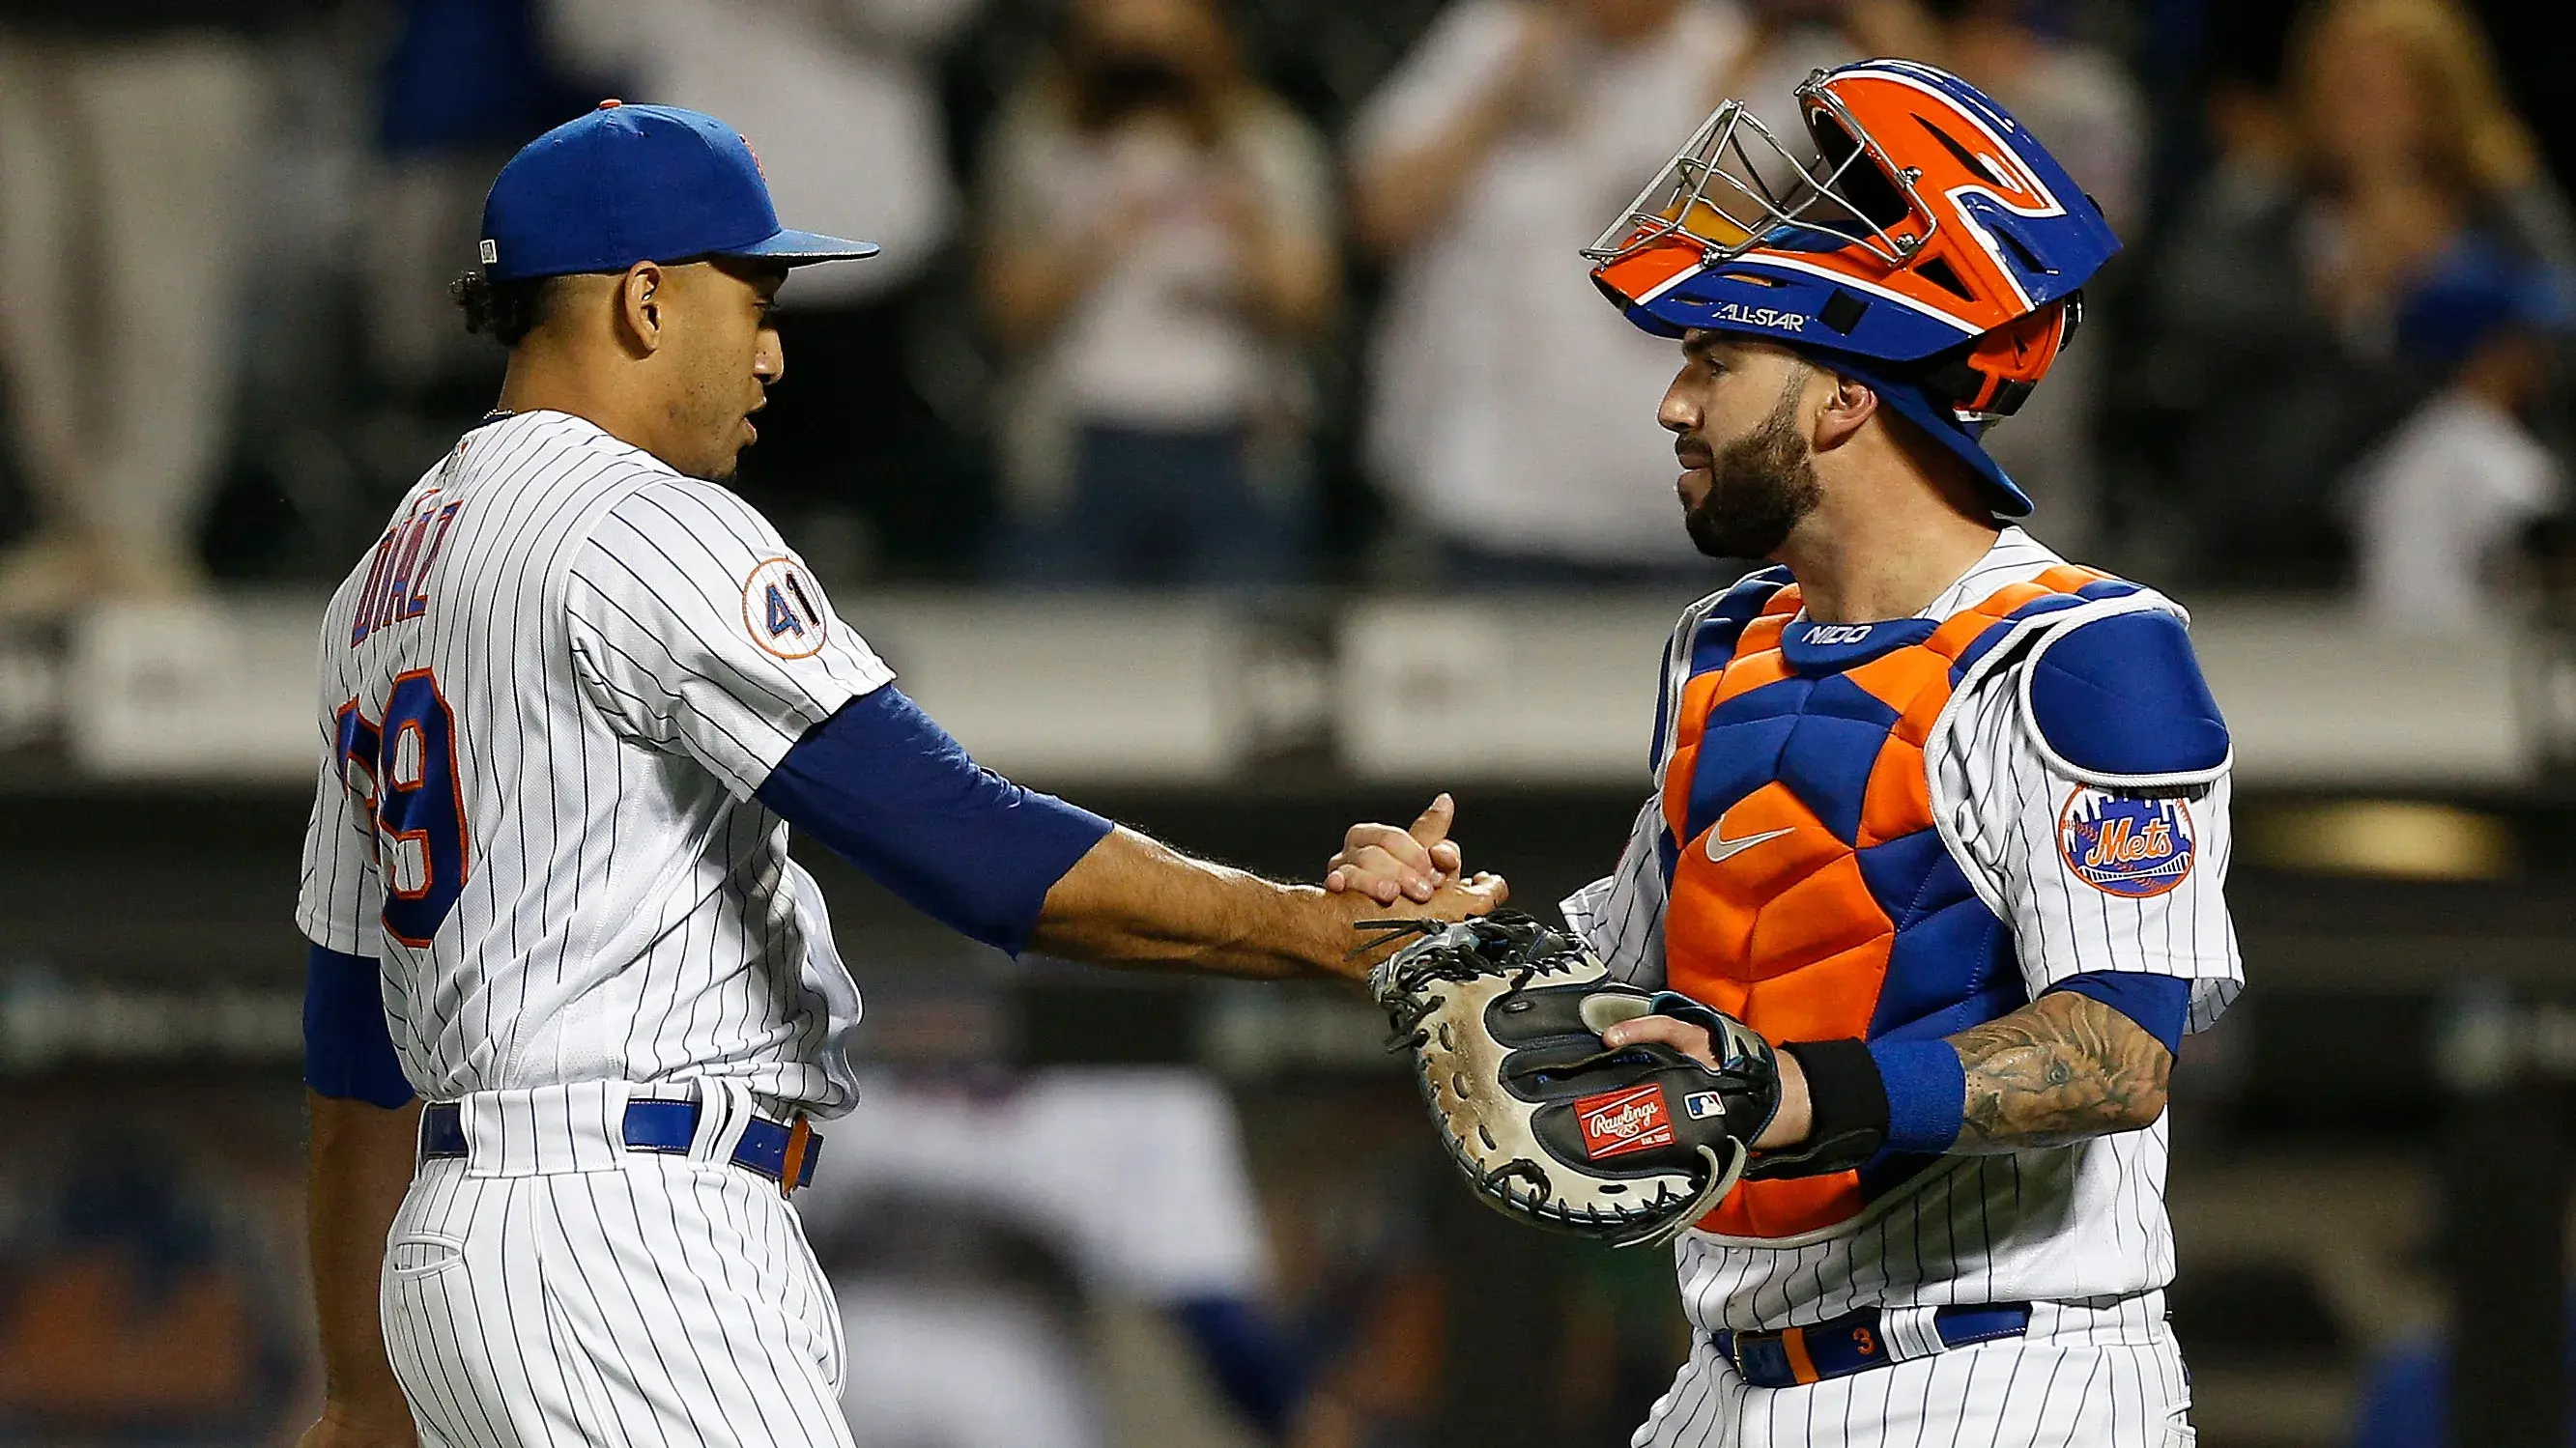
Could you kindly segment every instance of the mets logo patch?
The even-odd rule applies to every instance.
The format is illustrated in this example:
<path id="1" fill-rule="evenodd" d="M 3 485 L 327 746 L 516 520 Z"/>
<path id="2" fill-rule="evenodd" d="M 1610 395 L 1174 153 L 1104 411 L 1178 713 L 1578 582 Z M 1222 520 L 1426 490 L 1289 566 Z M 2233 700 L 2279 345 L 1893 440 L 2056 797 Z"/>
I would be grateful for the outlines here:
<path id="1" fill-rule="evenodd" d="M 1650 1084 L 1578 1098 L 1573 1103 L 1588 1158 L 1599 1159 L 1670 1145 L 1676 1140 L 1671 1115 L 1661 1085 Z"/>
<path id="2" fill-rule="evenodd" d="M 2079 788 L 2071 793 L 2060 813 L 2057 832 L 2061 859 L 2069 872 L 2096 889 L 2125 898 L 2142 899 L 2170 892 L 2190 876 L 2196 853 L 2196 833 L 2187 805 L 2179 799 L 2146 799 L 2116 796 L 2097 789 Z"/>
<path id="3" fill-rule="evenodd" d="M 803 659 L 821 652 L 828 638 L 828 616 L 820 606 L 820 595 L 799 562 L 789 557 L 773 557 L 758 563 L 745 582 L 742 619 L 755 644 L 782 659 Z"/>

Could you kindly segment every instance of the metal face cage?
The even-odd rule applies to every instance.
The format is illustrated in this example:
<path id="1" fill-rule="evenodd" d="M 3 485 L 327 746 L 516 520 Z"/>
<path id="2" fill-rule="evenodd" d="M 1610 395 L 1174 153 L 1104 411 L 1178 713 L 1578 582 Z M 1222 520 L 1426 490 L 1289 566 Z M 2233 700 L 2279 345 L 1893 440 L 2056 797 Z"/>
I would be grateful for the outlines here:
<path id="1" fill-rule="evenodd" d="M 1703 264 L 1713 265 L 1743 254 L 1786 228 L 1798 228 L 1861 247 L 1892 269 L 1904 266 L 1933 236 L 1938 222 L 1914 191 L 1920 169 L 1896 166 L 1826 83 L 1828 73 L 1820 68 L 1793 93 L 1821 154 L 1812 162 L 1787 147 L 1739 100 L 1727 99 L 1694 133 L 1630 204 L 1582 254 L 1594 263 L 1609 263 L 1677 238 L 1701 247 Z"/>

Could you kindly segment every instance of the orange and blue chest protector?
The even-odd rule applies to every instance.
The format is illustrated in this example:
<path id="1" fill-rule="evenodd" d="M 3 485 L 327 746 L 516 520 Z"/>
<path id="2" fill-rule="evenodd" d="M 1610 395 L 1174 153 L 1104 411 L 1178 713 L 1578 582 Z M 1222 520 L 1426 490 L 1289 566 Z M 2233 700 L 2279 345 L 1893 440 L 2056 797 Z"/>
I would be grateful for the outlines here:
<path id="1" fill-rule="evenodd" d="M 2028 1001 L 2008 927 L 1977 895 L 1934 824 L 1925 741 L 1959 683 L 1984 655 L 2037 615 L 2138 589 L 2090 570 L 2061 564 L 1948 617 L 1838 626 L 1801 620 L 1799 589 L 1777 571 L 1740 583 L 1693 631 L 1662 782 L 1668 987 L 1739 1018 L 1773 1041 L 1936 1039 L 2004 1015 Z M 1779 1239 L 1835 1227 L 1913 1176 L 1935 1158 L 1886 1153 L 1856 1171 L 1818 1177 L 1743 1182 L 1699 1226 L 1730 1237 Z"/>

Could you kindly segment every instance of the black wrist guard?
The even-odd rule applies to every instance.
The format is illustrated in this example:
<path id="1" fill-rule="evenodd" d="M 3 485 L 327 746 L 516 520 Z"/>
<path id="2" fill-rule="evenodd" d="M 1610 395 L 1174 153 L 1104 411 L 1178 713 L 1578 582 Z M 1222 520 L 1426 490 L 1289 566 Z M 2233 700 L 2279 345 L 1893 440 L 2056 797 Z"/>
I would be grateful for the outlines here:
<path id="1" fill-rule="evenodd" d="M 1810 1103 L 1812 1130 L 1807 1140 L 1792 1147 L 1754 1153 L 1744 1175 L 1754 1179 L 1811 1177 L 1853 1170 L 1878 1153 L 1888 1138 L 1891 1119 L 1886 1089 L 1874 1057 L 1862 1040 L 1783 1043 L 1779 1049 L 1796 1058 L 1804 1074 Z"/>

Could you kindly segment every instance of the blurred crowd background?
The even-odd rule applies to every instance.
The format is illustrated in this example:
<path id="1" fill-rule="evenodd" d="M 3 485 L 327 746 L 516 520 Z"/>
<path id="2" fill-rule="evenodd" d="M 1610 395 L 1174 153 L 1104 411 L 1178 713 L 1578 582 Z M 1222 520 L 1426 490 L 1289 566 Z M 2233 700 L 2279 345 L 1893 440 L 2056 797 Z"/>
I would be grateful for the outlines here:
<path id="1" fill-rule="evenodd" d="M 785 294 L 788 365 L 741 483 L 830 578 L 1109 584 L 1579 584 L 1688 570 L 1651 408 L 1671 359 L 1596 302 L 1575 255 L 1717 97 L 1735 93 L 1790 132 L 1789 89 L 1811 69 L 1879 52 L 1937 59 L 1992 91 L 2048 141 L 2129 242 L 2091 296 L 2085 335 L 2033 408 L 1993 434 L 2059 548 L 2174 585 L 2352 586 L 2391 618 L 2461 620 L 2548 559 L 2562 497 L 2572 220 L 2556 170 L 2576 131 L 2528 102 L 2549 85 L 2541 7 L 2396 0 L 1381 0 L 1370 4 L 1236 0 L 9 0 L 0 6 L 0 458 L 0 617 L 48 617 L 98 595 L 161 597 L 216 579 L 332 578 L 440 445 L 489 403 L 500 357 L 461 329 L 444 289 L 471 260 L 481 191 L 517 144 L 610 94 L 720 113 L 758 145 L 784 213 L 886 245 L 881 260 L 801 274 Z"/>
<path id="2" fill-rule="evenodd" d="M 500 351 L 464 332 L 446 286 L 472 259 L 483 188 L 517 145 L 610 96 L 708 109 L 746 132 L 795 223 L 884 243 L 880 260 L 799 272 L 783 294 L 787 363 L 739 481 L 978 754 L 1193 847 L 1310 877 L 1351 818 L 1407 816 L 1450 769 L 1370 753 L 1432 718 L 1443 749 L 1526 714 L 1616 764 L 1587 774 L 1492 746 L 1462 798 L 1467 847 L 1537 910 L 1607 868 L 1636 804 L 1648 669 L 1672 604 L 1719 582 L 1683 539 L 1654 407 L 1675 360 L 1598 300 L 1576 255 L 1724 94 L 1793 134 L 1790 88 L 1813 68 L 1889 52 L 1942 62 L 1987 88 L 2041 135 L 2126 238 L 2057 374 L 1991 443 L 2038 502 L 2041 538 L 2190 601 L 2241 748 L 2236 906 L 2255 990 L 2177 1073 L 2174 1195 L 2184 1268 L 2174 1299 L 2211 1448 L 2398 1448 L 2441 1441 L 2454 1301 L 2480 1350 L 2553 1345 L 2567 1126 L 2558 1105 L 2440 1067 L 2463 987 L 2563 992 L 2576 939 L 2576 771 L 2535 743 L 2549 699 L 2576 740 L 2576 647 L 2554 675 L 2532 660 L 2576 579 L 2565 513 L 2576 237 L 2554 5 L 2404 0 L 0 0 L 0 1085 L 0 1444 L 286 1443 L 319 1393 L 302 1277 L 294 891 L 312 609 L 498 385 Z M 1366 1006 L 1329 992 L 1194 989 L 1009 961 L 943 936 L 831 859 L 814 859 L 868 997 L 869 1104 L 834 1127 L 805 1212 L 848 1319 L 853 1420 L 873 1448 L 1418 1448 L 1624 1442 L 1684 1349 L 1665 1258 L 1573 1250 L 1482 1213 L 1448 1177 Z M 1246 716 L 1236 755 L 1183 747 L 1210 690 Z M 2576 1019 L 2515 998 L 2521 1028 L 2576 1067 Z M 219 747 L 242 719 L 285 740 L 284 765 L 237 766 Z M 1080 759 L 1134 769 L 1093 790 Z"/>

